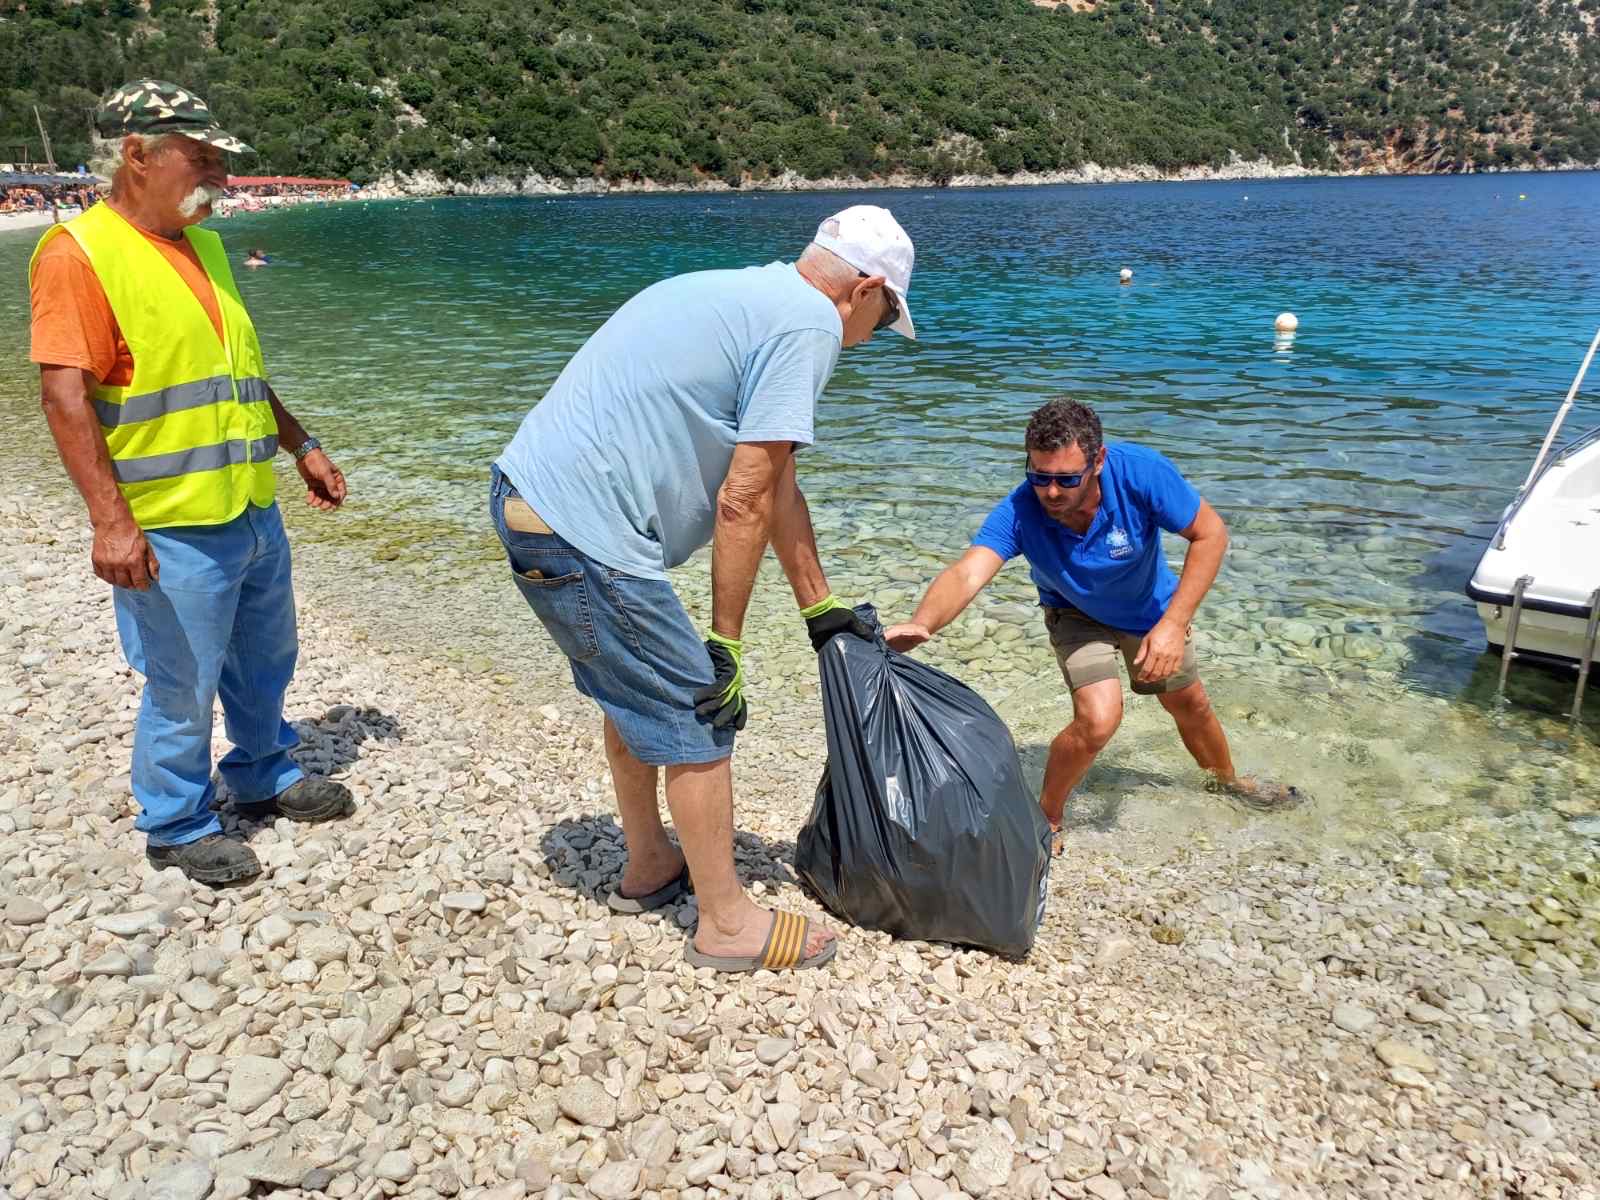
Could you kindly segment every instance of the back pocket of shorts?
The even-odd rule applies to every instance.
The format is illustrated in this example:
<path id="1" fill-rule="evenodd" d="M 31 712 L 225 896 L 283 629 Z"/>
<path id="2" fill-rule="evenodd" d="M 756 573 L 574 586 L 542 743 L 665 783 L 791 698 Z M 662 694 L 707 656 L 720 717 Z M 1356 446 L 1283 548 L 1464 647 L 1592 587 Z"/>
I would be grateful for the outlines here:
<path id="1" fill-rule="evenodd" d="M 555 576 L 537 569 L 518 571 L 513 565 L 512 572 L 515 583 L 557 646 L 569 659 L 580 662 L 595 657 L 599 649 L 592 618 L 586 580 L 582 570 Z M 563 567 L 573 565 L 572 558 L 564 558 L 559 564 Z"/>

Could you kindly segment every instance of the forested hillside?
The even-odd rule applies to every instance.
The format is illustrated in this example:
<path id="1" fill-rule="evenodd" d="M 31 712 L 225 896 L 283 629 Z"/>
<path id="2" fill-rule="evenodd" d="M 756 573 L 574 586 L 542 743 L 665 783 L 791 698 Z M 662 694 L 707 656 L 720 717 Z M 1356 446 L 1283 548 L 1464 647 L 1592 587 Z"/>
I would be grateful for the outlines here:
<path id="1" fill-rule="evenodd" d="M 1175 168 L 1242 157 L 1395 170 L 1449 170 L 1600 161 L 1600 0 L 1417 0 L 1361 5 L 1319 0 L 686 0 L 54 0 L 0 0 L 0 159 L 39 156 L 32 106 L 39 105 L 63 163 L 83 160 L 95 96 L 130 77 L 153 74 L 198 88 L 226 123 L 262 151 L 258 170 L 373 178 L 390 170 L 429 170 L 464 181 L 498 174 L 755 182 L 790 169 L 811 177 L 914 171 L 938 178 L 961 172 L 1045 171 L 1087 163 Z"/>

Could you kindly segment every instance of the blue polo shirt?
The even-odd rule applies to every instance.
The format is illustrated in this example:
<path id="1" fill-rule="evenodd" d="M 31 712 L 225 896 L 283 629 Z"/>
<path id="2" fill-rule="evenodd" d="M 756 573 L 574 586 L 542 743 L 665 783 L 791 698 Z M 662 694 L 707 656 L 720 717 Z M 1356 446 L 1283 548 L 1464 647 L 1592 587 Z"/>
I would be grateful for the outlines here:
<path id="1" fill-rule="evenodd" d="M 1008 560 L 1020 554 L 1027 558 L 1043 607 L 1073 607 L 1113 629 L 1141 635 L 1148 632 L 1164 615 L 1178 582 L 1161 551 L 1161 531 L 1179 533 L 1195 521 L 1202 497 L 1169 460 L 1156 451 L 1128 444 L 1108 443 L 1100 478 L 1101 504 L 1088 530 L 1081 536 L 1048 515 L 1031 486 L 1024 482 L 994 508 L 973 541 Z"/>

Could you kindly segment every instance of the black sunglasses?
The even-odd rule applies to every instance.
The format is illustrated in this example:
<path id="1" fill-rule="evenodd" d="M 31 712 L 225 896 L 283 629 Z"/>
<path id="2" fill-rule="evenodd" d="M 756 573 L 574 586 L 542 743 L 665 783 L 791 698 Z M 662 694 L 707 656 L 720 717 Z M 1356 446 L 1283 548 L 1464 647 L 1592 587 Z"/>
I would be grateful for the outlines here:
<path id="1" fill-rule="evenodd" d="M 874 332 L 882 331 L 892 325 L 899 319 L 900 313 L 898 302 L 886 283 L 881 290 L 886 303 L 885 314 L 874 327 Z M 858 271 L 859 278 L 872 278 L 867 273 Z"/>
<path id="2" fill-rule="evenodd" d="M 1078 488 L 1090 472 L 1086 470 L 1079 473 L 1061 473 L 1041 472 L 1030 469 L 1025 471 L 1026 480 L 1035 488 L 1046 489 L 1053 483 L 1065 491 Z"/>

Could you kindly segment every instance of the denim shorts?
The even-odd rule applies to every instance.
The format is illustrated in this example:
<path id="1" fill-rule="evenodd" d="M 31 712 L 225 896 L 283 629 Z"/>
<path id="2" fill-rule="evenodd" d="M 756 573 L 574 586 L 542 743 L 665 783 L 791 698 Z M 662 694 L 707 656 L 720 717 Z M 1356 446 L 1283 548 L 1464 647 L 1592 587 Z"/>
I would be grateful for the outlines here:
<path id="1" fill-rule="evenodd" d="M 713 762 L 731 755 L 734 729 L 715 730 L 695 716 L 693 693 L 713 681 L 713 669 L 703 642 L 669 582 L 629 576 L 591 558 L 555 533 L 532 533 L 508 529 L 504 513 L 505 502 L 519 494 L 497 466 L 492 470 L 489 506 L 491 520 L 505 548 L 513 580 L 559 650 L 567 657 L 576 688 L 599 705 L 634 756 L 645 764 L 660 766 Z"/>

